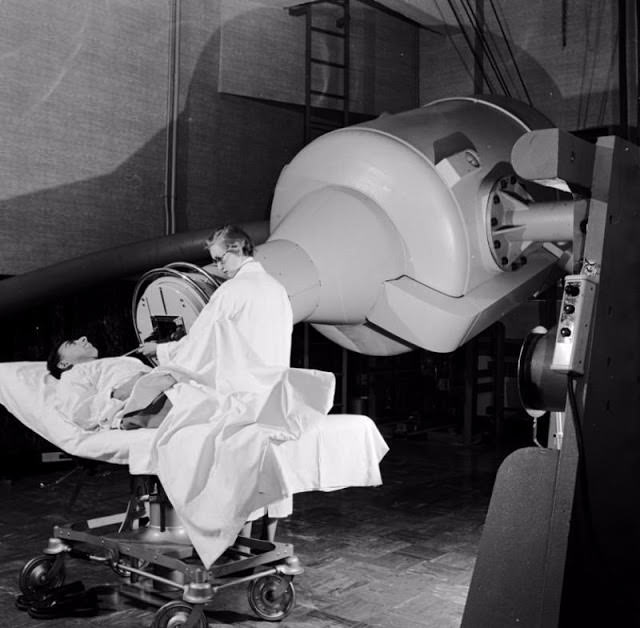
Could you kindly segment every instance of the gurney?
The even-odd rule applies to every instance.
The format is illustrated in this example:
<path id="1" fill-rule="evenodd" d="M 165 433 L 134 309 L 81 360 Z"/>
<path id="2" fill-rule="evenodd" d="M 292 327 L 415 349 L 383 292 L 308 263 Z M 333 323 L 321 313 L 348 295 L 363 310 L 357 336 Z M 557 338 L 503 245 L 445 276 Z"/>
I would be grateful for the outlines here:
<path id="1" fill-rule="evenodd" d="M 0 402 L 25 425 L 56 446 L 74 456 L 128 466 L 132 477 L 132 494 L 125 511 L 111 516 L 56 526 L 43 554 L 27 562 L 20 575 L 20 588 L 25 595 L 57 587 L 64 581 L 67 558 L 78 558 L 109 566 L 122 578 L 119 592 L 131 598 L 160 607 L 154 618 L 154 628 L 172 625 L 180 621 L 205 628 L 207 604 L 224 588 L 248 582 L 249 605 L 262 620 L 277 621 L 287 616 L 295 604 L 293 577 L 302 573 L 303 569 L 290 544 L 240 537 L 208 568 L 202 562 L 155 473 L 153 450 L 156 429 L 87 431 L 80 429 L 58 413 L 52 405 L 56 383 L 41 362 L 0 363 Z M 263 466 L 278 470 L 288 494 L 314 490 L 330 491 L 351 486 L 373 486 L 382 484 L 378 465 L 388 448 L 371 419 L 360 415 L 326 415 L 294 439 L 269 443 L 262 460 Z M 256 430 L 273 428 L 269 426 L 251 426 Z"/>

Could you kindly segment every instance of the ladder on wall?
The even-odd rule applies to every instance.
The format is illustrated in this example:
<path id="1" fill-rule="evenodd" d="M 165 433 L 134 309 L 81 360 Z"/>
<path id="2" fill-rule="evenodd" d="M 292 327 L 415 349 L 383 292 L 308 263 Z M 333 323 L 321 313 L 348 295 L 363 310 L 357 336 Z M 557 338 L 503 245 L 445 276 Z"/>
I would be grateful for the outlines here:
<path id="1" fill-rule="evenodd" d="M 465 353 L 465 371 L 463 433 L 463 441 L 465 446 L 472 446 L 474 437 L 473 430 L 473 423 L 479 418 L 479 396 L 484 393 L 489 393 L 491 398 L 491 405 L 486 408 L 493 422 L 495 441 L 498 448 L 502 445 L 503 437 L 504 407 L 504 391 L 505 373 L 504 369 L 505 355 L 505 341 L 504 326 L 499 322 L 490 327 L 481 334 L 467 342 L 464 349 Z"/>
<path id="2" fill-rule="evenodd" d="M 350 0 L 316 0 L 291 7 L 288 12 L 294 16 L 305 16 L 305 111 L 304 123 L 305 145 L 322 134 L 349 124 L 350 86 Z M 318 49 L 323 44 L 326 51 L 334 50 L 337 54 L 332 58 L 318 56 Z M 332 91 L 328 91 L 326 86 L 331 86 Z"/>
<path id="3" fill-rule="evenodd" d="M 304 103 L 304 141 L 305 145 L 325 133 L 348 125 L 350 116 L 350 0 L 316 0 L 297 5 L 289 9 L 289 14 L 296 17 L 303 16 L 305 20 L 305 80 Z M 340 370 L 335 372 L 337 383 L 337 392 L 334 409 L 345 414 L 348 410 L 348 351 L 342 347 L 340 358 Z M 312 345 L 309 324 L 304 323 L 304 354 L 303 365 L 305 369 L 311 366 L 310 354 Z M 330 58 L 319 56 L 318 50 L 323 44 L 326 51 L 335 51 L 336 55 Z M 340 87 L 329 92 L 324 86 Z"/>

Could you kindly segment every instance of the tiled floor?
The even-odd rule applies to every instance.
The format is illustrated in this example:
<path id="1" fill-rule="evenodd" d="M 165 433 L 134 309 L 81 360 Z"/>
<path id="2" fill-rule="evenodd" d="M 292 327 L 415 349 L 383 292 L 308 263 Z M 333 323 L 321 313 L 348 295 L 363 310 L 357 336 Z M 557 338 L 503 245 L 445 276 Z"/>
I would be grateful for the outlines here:
<path id="1" fill-rule="evenodd" d="M 473 451 L 450 444 L 394 440 L 382 466 L 384 485 L 377 488 L 349 489 L 333 493 L 309 493 L 295 496 L 294 516 L 281 524 L 277 540 L 292 543 L 306 570 L 294 580 L 298 598 L 293 612 L 279 625 L 302 628 L 375 627 L 392 628 L 446 628 L 459 626 L 497 462 L 490 451 Z M 154 609 L 136 606 L 116 595 L 102 597 L 100 614 L 94 617 L 36 620 L 15 608 L 14 599 L 18 592 L 17 577 L 24 562 L 39 554 L 55 523 L 123 511 L 129 482 L 123 468 L 108 466 L 108 477 L 90 477 L 70 518 L 63 514 L 73 484 L 67 484 L 52 490 L 38 488 L 40 482 L 54 479 L 56 474 L 31 475 L 3 485 L 0 518 L 0 626 L 58 628 L 88 626 L 138 627 L 151 625 Z M 224 591 L 215 600 L 208 618 L 210 626 L 255 627 L 273 625 L 256 619 L 247 602 L 245 584 Z M 86 586 L 118 582 L 118 577 L 106 567 L 71 560 L 67 568 L 67 581 L 82 579 Z"/>

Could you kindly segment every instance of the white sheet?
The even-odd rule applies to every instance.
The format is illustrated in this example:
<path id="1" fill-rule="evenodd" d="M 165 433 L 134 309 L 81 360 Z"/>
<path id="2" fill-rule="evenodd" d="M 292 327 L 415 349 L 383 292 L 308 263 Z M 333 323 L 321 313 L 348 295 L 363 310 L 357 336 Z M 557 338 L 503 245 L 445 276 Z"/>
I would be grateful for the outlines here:
<path id="1" fill-rule="evenodd" d="M 209 566 L 232 542 L 250 512 L 288 495 L 309 490 L 335 490 L 351 486 L 373 486 L 382 484 L 378 464 L 388 450 L 374 423 L 367 417 L 356 415 L 325 415 L 329 395 L 334 389 L 305 385 L 305 378 L 317 379 L 313 372 L 299 369 L 269 370 L 255 374 L 250 394 L 218 395 L 208 387 L 183 381 L 168 392 L 174 407 L 159 430 L 110 431 L 88 432 L 67 421 L 54 410 L 51 402 L 57 381 L 48 374 L 44 362 L 0 363 L 0 402 L 28 427 L 70 454 L 122 464 L 128 463 L 133 474 L 157 474 L 174 506 L 184 521 L 189 536 L 205 565 Z"/>
<path id="2" fill-rule="evenodd" d="M 333 456 L 328 442 L 324 443 L 323 457 L 332 459 L 330 464 L 319 466 L 317 461 L 301 458 L 290 464 L 280 462 L 286 458 L 285 450 L 279 457 L 269 452 L 285 443 L 296 451 L 304 434 L 316 441 L 327 421 L 327 413 L 333 401 L 335 379 L 331 373 L 302 369 L 262 368 L 245 374 L 235 382 L 227 382 L 232 394 L 219 393 L 205 386 L 179 383 L 168 394 L 174 406 L 159 428 L 154 451 L 159 477 L 168 496 L 185 525 L 188 535 L 206 566 L 210 565 L 232 542 L 251 512 L 293 494 L 292 485 L 302 490 L 321 488 L 330 490 L 369 481 L 380 484 L 379 472 L 373 472 L 367 480 L 362 474 L 354 474 L 355 467 L 345 465 L 343 455 L 342 467 L 346 473 L 325 485 L 319 469 L 333 465 Z M 353 452 L 349 456 L 358 455 L 370 461 L 375 458 L 376 470 L 379 459 L 374 453 Z M 298 464 L 308 467 L 304 474 L 289 472 Z M 312 443 L 302 447 L 307 453 L 319 450 Z M 299 481 L 306 475 L 307 482 Z"/>
<path id="3" fill-rule="evenodd" d="M 128 464 L 130 447 L 135 446 L 138 453 L 138 473 L 144 473 L 145 464 L 149 467 L 149 457 L 152 441 L 155 435 L 155 430 L 145 429 L 130 431 L 109 430 L 96 432 L 83 430 L 69 421 L 54 408 L 54 400 L 57 386 L 59 382 L 48 373 L 45 362 L 13 362 L 0 364 L 0 401 L 12 414 L 33 431 L 69 454 L 81 457 L 120 464 Z M 146 452 L 146 464 L 142 452 Z"/>

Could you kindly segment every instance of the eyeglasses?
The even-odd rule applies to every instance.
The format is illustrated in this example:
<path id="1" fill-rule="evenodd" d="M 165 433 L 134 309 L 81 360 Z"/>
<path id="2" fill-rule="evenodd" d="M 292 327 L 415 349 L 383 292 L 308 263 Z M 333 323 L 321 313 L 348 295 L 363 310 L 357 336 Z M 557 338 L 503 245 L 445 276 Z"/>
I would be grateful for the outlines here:
<path id="1" fill-rule="evenodd" d="M 216 265 L 219 265 L 230 251 L 228 250 L 220 256 L 217 256 L 213 257 L 212 255 L 212 263 Z"/>

